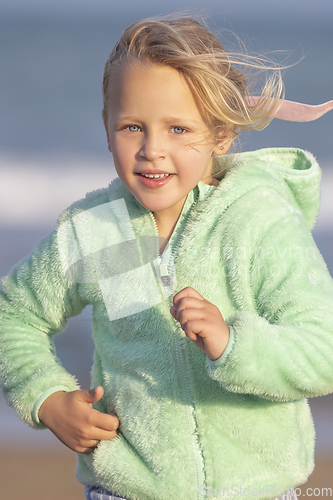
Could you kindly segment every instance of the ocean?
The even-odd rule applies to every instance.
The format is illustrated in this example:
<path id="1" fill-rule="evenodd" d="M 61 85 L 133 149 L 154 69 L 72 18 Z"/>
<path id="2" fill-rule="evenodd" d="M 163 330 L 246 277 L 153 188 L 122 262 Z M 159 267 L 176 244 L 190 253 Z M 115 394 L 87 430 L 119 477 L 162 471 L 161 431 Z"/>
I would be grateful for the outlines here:
<path id="1" fill-rule="evenodd" d="M 113 17 L 108 9 L 108 16 L 60 16 L 1 16 L 0 23 L 0 276 L 4 276 L 16 262 L 30 252 L 36 242 L 51 231 L 59 213 L 73 201 L 84 196 L 86 192 L 106 186 L 116 175 L 107 145 L 101 117 L 101 78 L 106 58 L 125 27 L 143 15 L 149 15 L 149 9 L 127 11 L 123 6 Z M 332 10 L 318 18 L 300 16 L 284 17 L 273 9 L 264 12 L 253 9 L 249 15 L 236 16 L 235 9 L 223 10 L 220 3 L 215 2 L 206 23 L 218 31 L 227 45 L 236 41 L 230 30 L 242 38 L 251 52 L 264 53 L 290 67 L 284 71 L 287 99 L 316 104 L 333 99 L 333 48 Z M 330 141 L 333 119 L 332 112 L 316 122 L 302 124 L 288 123 L 275 120 L 265 131 L 244 133 L 241 143 L 242 150 L 252 150 L 265 147 L 299 147 L 310 151 L 316 156 L 323 168 L 322 202 L 314 237 L 333 276 L 333 197 L 333 158 Z M 69 321 L 68 330 L 56 337 L 57 351 L 62 363 L 76 375 L 83 387 L 88 387 L 93 348 L 90 332 L 91 309 L 87 308 L 82 315 Z M 49 433 L 34 433 L 21 423 L 0 397 L 0 442 L 55 444 Z M 333 449 L 332 426 L 332 396 L 313 401 L 313 409 L 318 431 L 317 447 L 327 454 Z M 281 22 L 272 22 L 277 17 Z"/>

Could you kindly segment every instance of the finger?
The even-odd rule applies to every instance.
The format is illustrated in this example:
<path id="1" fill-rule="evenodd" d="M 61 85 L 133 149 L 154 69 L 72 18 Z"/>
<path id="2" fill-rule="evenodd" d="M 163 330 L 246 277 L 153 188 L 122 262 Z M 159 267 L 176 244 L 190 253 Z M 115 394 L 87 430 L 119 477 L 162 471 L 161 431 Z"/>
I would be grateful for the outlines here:
<path id="1" fill-rule="evenodd" d="M 80 453 L 89 454 L 93 452 L 100 442 L 101 441 L 94 441 L 90 443 L 85 445 L 79 445 L 73 449 L 77 452 Z"/>
<path id="2" fill-rule="evenodd" d="M 171 305 L 170 312 L 174 319 L 176 319 L 176 311 L 177 309 L 175 305 L 173 305 L 172 307 Z"/>
<path id="3" fill-rule="evenodd" d="M 195 290 L 190 287 L 187 287 L 176 294 L 173 299 L 173 305 L 170 309 L 170 312 L 174 319 L 179 320 L 177 313 L 181 309 L 183 309 L 192 305 L 194 307 L 202 307 L 202 304 L 207 301 Z"/>
<path id="4" fill-rule="evenodd" d="M 79 453 L 88 454 L 92 453 L 95 449 L 97 445 L 95 447 L 87 448 L 82 448 L 77 450 L 73 450 Z"/>
<path id="5" fill-rule="evenodd" d="M 81 400 L 86 402 L 89 403 L 94 403 L 100 400 L 104 394 L 104 390 L 102 386 L 98 386 L 97 388 L 89 390 L 84 390 L 78 391 L 80 394 Z"/>
<path id="6" fill-rule="evenodd" d="M 178 301 L 176 305 L 174 305 L 170 311 L 172 315 L 177 321 L 181 321 L 181 315 L 185 310 L 192 309 L 197 311 L 200 317 L 203 313 L 206 302 L 208 301 L 198 299 L 193 297 L 184 297 Z"/>
<path id="7" fill-rule="evenodd" d="M 91 424 L 94 426 L 107 431 L 115 431 L 119 426 L 119 420 L 115 415 L 111 415 L 100 412 L 97 410 L 93 410 L 93 414 L 91 418 Z"/>
<path id="8" fill-rule="evenodd" d="M 188 307 L 181 305 L 181 307 L 177 310 L 175 314 L 175 318 L 180 324 L 182 328 L 183 328 L 186 322 L 190 320 L 199 319 L 204 319 L 208 321 L 209 321 L 210 317 L 205 308 L 199 307 L 198 308 L 196 304 L 191 304 L 191 306 L 189 305 Z"/>
<path id="9" fill-rule="evenodd" d="M 177 318 L 182 328 L 184 327 L 186 323 L 190 320 L 200 319 L 204 319 L 204 311 L 200 309 L 196 308 L 185 308 L 185 309 L 178 311 L 177 312 Z"/>
<path id="10" fill-rule="evenodd" d="M 207 301 L 192 297 L 185 297 L 181 299 L 180 299 L 176 305 L 177 314 L 186 309 L 194 309 L 201 310 L 205 307 L 207 307 Z"/>
<path id="11" fill-rule="evenodd" d="M 173 299 L 173 303 L 174 305 L 181 299 L 185 297 L 193 297 L 198 299 L 205 300 L 200 293 L 191 287 L 187 287 L 183 289 L 176 294 Z"/>
<path id="12" fill-rule="evenodd" d="M 109 431 L 95 427 L 96 428 L 91 429 L 90 436 L 90 440 L 96 441 L 109 440 L 114 439 L 117 435 L 117 430 Z M 85 443 L 88 445 L 86 446 L 91 446 L 90 443 Z"/>
<path id="13" fill-rule="evenodd" d="M 204 320 L 200 319 L 196 319 L 194 320 L 190 320 L 186 322 L 183 329 L 187 337 L 192 340 L 196 341 L 198 337 L 199 336 L 203 338 L 207 336 L 206 327 L 206 323 Z"/>

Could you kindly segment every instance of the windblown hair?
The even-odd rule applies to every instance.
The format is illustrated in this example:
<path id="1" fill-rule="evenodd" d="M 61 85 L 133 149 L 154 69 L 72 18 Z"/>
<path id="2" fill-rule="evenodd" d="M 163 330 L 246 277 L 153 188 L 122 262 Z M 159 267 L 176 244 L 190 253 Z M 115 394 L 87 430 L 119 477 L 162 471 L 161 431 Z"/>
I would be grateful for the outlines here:
<path id="1" fill-rule="evenodd" d="M 216 36 L 200 23 L 188 18 L 163 18 L 143 20 L 133 24 L 126 29 L 110 55 L 105 67 L 103 79 L 103 97 L 104 101 L 103 118 L 107 121 L 107 106 L 112 87 L 112 79 L 117 73 L 119 66 L 136 61 L 166 65 L 175 69 L 182 74 L 196 99 L 216 139 L 220 138 L 226 130 L 233 130 L 236 137 L 244 129 L 260 130 L 269 124 L 278 108 L 279 99 L 284 95 L 284 88 L 279 67 L 267 63 L 265 59 L 243 54 L 227 54 Z M 253 73 L 253 69 L 266 77 L 258 100 L 251 100 L 251 87 L 247 81 L 245 73 Z"/>

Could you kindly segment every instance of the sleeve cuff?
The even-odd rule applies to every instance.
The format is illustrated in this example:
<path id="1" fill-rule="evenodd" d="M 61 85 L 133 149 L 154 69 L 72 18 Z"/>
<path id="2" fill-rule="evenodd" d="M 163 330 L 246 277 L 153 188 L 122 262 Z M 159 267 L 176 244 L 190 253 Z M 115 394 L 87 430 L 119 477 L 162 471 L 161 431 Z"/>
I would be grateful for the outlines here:
<path id="1" fill-rule="evenodd" d="M 72 390 L 65 386 L 55 386 L 42 393 L 35 403 L 33 407 L 32 414 L 33 421 L 39 425 L 43 425 L 41 421 L 39 419 L 38 413 L 41 406 L 48 397 L 54 393 L 57 392 L 61 391 L 65 392 L 69 392 Z"/>
<path id="2" fill-rule="evenodd" d="M 229 330 L 230 334 L 228 343 L 224 351 L 220 357 L 215 360 L 211 360 L 207 355 L 207 359 L 208 363 L 210 369 L 213 371 L 225 363 L 227 359 L 232 351 L 234 347 L 235 341 L 235 332 L 233 327 L 229 325 Z"/>

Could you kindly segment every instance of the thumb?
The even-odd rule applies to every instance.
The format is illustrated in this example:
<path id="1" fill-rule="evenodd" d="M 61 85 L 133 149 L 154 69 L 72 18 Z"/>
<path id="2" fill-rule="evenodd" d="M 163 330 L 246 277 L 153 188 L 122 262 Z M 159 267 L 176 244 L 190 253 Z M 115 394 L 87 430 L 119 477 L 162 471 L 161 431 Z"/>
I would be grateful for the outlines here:
<path id="1" fill-rule="evenodd" d="M 98 386 L 97 388 L 88 390 L 83 390 L 81 395 L 82 395 L 83 400 L 89 403 L 94 403 L 100 400 L 104 394 L 104 390 L 102 386 Z"/>

